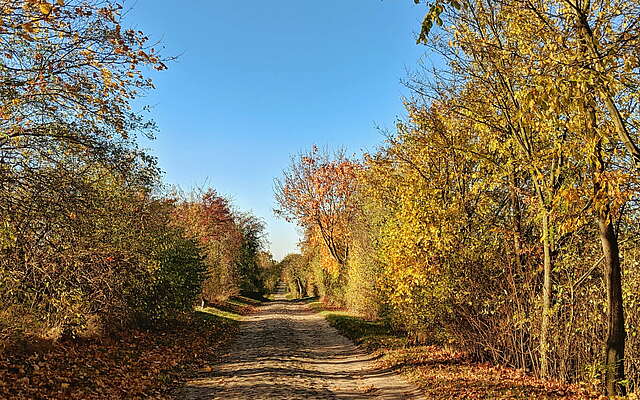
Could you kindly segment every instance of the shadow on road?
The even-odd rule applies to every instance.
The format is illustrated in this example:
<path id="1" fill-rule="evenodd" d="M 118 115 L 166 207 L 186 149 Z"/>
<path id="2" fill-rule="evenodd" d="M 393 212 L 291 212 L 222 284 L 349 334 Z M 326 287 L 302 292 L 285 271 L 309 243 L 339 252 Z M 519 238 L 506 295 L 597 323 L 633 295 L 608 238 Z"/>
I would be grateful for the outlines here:
<path id="1" fill-rule="evenodd" d="M 309 308 L 308 304 L 318 298 L 286 299 L 282 290 L 276 297 L 262 302 L 255 313 L 243 319 L 238 337 L 225 353 L 215 362 L 211 371 L 203 373 L 194 379 L 178 394 L 178 398 L 191 399 L 406 399 L 418 398 L 413 388 L 405 383 L 395 371 L 378 369 L 372 355 L 359 348 L 328 325 L 324 318 Z"/>

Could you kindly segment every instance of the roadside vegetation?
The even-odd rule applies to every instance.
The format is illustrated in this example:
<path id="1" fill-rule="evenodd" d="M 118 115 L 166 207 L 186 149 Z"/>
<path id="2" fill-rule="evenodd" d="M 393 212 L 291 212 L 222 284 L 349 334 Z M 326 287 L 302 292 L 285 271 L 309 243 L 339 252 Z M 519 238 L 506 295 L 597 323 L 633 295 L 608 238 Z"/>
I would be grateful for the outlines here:
<path id="1" fill-rule="evenodd" d="M 140 101 L 153 87 L 149 71 L 164 71 L 173 60 L 143 32 L 124 24 L 125 8 L 115 0 L 0 0 L 0 398 L 114 398 L 133 395 L 162 397 L 193 366 L 214 356 L 218 346 L 234 333 L 236 318 L 283 278 L 295 298 L 321 297 L 330 322 L 352 339 L 385 354 L 381 359 L 389 367 L 405 366 L 418 384 L 434 396 L 445 388 L 451 396 L 589 398 L 594 393 L 611 396 L 636 396 L 640 389 L 640 145 L 640 5 L 637 1 L 521 0 L 503 1 L 413 0 L 428 11 L 416 40 L 428 49 L 434 66 L 418 65 L 404 81 L 411 94 L 405 99 L 406 115 L 398 120 L 378 148 L 360 156 L 314 146 L 296 155 L 275 184 L 276 213 L 303 229 L 300 251 L 276 263 L 266 250 L 264 221 L 236 207 L 231 200 L 208 186 L 187 193 L 164 185 L 156 160 L 138 146 L 140 137 L 153 138 L 157 128 Z"/>
<path id="2" fill-rule="evenodd" d="M 638 242 L 639 143 L 640 43 L 640 9 L 636 1 L 446 1 L 422 2 L 428 11 L 417 40 L 429 48 L 429 63 L 418 65 L 404 81 L 411 94 L 405 101 L 407 116 L 398 120 L 377 149 L 361 155 L 314 147 L 295 155 L 275 185 L 276 212 L 305 231 L 299 252 L 283 260 L 283 274 L 291 290 L 302 296 L 319 296 L 326 302 L 372 320 L 380 319 L 413 343 L 446 346 L 477 362 L 524 371 L 528 376 L 568 383 L 585 383 L 595 392 L 612 396 L 638 392 L 640 383 L 640 290 Z"/>
<path id="3" fill-rule="evenodd" d="M 208 187 L 188 193 L 164 186 L 155 159 L 138 148 L 137 139 L 142 136 L 152 138 L 157 128 L 140 105 L 141 96 L 153 88 L 148 71 L 165 69 L 172 59 L 162 55 L 143 32 L 122 25 L 123 6 L 115 1 L 92 0 L 80 1 L 8 0 L 0 3 L 0 398 L 120 398 L 162 393 L 184 368 L 210 354 L 233 332 L 232 316 L 242 307 L 229 298 L 243 294 L 260 294 L 267 290 L 265 280 L 274 262 L 265 250 L 264 222 L 252 214 L 236 209 L 228 199 Z M 206 306 L 194 312 L 194 305 Z"/>
<path id="4" fill-rule="evenodd" d="M 351 312 L 337 309 L 319 301 L 308 303 L 312 309 L 321 313 L 334 328 L 357 344 L 371 353 L 378 367 L 382 370 L 399 370 L 430 399 L 578 399 L 598 399 L 603 398 L 597 392 L 583 385 L 573 385 L 561 382 L 536 378 L 523 371 L 475 361 L 469 355 L 444 346 L 411 343 L 404 332 L 394 331 L 392 327 L 383 320 L 368 320 Z"/>

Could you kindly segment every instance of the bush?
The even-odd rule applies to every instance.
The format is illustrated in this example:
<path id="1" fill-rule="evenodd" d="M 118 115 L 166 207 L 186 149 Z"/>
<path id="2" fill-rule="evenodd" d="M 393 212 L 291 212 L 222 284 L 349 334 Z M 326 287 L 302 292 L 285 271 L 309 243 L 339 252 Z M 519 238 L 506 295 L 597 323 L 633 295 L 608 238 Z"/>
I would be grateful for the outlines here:
<path id="1" fill-rule="evenodd" d="M 177 236 L 168 238 L 158 256 L 159 266 L 153 274 L 148 290 L 143 297 L 136 293 L 132 293 L 130 300 L 133 307 L 137 307 L 138 322 L 145 326 L 153 325 L 173 318 L 192 309 L 201 293 L 203 282 L 205 278 L 206 266 L 196 244 L 192 241 Z"/>

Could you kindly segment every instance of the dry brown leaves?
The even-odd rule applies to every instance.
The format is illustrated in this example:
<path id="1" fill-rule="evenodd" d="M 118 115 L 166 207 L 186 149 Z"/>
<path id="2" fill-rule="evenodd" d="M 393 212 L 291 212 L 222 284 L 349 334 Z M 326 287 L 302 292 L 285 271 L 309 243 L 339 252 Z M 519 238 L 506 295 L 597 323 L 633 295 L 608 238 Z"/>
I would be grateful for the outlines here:
<path id="1" fill-rule="evenodd" d="M 497 366 L 486 363 L 472 363 L 461 353 L 450 352 L 436 346 L 417 346 L 397 349 L 385 349 L 381 364 L 384 368 L 402 368 L 421 389 L 429 399 L 563 399 L 567 400 L 604 399 L 585 386 L 565 384 L 557 381 L 538 379 L 520 370 Z"/>
<path id="2" fill-rule="evenodd" d="M 51 344 L 44 350 L 5 354 L 0 363 L 0 398 L 21 399 L 72 399 L 169 398 L 171 390 L 182 383 L 190 373 L 216 358 L 219 346 L 227 341 L 236 332 L 236 324 L 225 320 L 217 319 L 203 320 L 196 317 L 182 325 L 163 331 L 129 331 L 116 338 L 68 341 Z"/>

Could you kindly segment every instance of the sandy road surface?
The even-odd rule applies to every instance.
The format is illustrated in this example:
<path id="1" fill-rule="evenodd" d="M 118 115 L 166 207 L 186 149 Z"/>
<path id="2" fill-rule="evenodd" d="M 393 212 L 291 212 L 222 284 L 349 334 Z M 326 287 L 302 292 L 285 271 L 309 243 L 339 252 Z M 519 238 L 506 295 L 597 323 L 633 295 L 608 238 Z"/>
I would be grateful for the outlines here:
<path id="1" fill-rule="evenodd" d="M 191 399 L 371 399 L 420 399 L 418 393 L 395 372 L 377 370 L 370 356 L 361 351 L 326 322 L 323 317 L 309 309 L 304 303 L 288 301 L 281 299 L 259 307 L 256 313 L 244 318 L 238 335 L 225 354 L 213 367 L 212 372 L 204 373 L 190 381 L 178 394 L 178 398 Z"/>

